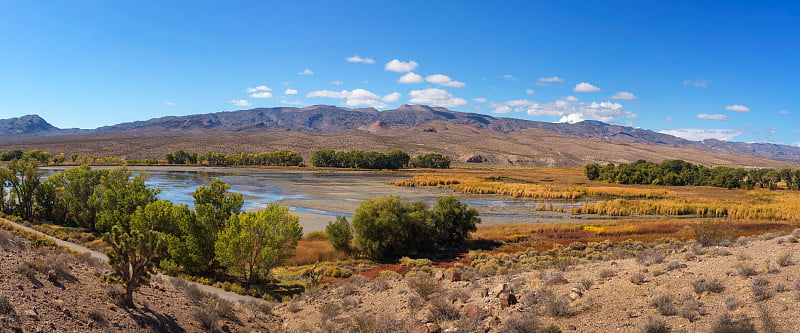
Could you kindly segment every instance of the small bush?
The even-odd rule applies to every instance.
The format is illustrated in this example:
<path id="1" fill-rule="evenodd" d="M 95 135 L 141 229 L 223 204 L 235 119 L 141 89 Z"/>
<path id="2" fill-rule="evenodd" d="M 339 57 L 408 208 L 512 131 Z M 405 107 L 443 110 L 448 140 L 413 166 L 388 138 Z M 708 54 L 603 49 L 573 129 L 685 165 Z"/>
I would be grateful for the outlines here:
<path id="1" fill-rule="evenodd" d="M 644 274 L 643 274 L 639 272 L 636 272 L 632 274 L 629 279 L 631 283 L 638 285 L 642 284 L 646 282 L 646 278 L 645 278 Z"/>
<path id="2" fill-rule="evenodd" d="M 723 291 L 724 287 L 719 279 L 706 280 L 704 279 L 699 279 L 692 282 L 692 288 L 696 294 L 700 294 L 705 291 L 710 291 L 715 293 L 719 293 Z"/>
<path id="3" fill-rule="evenodd" d="M 614 270 L 608 269 L 604 269 L 600 271 L 599 276 L 599 277 L 603 279 L 612 277 L 616 276 L 616 272 Z"/>
<path id="4" fill-rule="evenodd" d="M 784 267 L 789 266 L 793 264 L 792 257 L 792 252 L 786 252 L 782 254 L 776 259 L 777 264 L 780 266 Z"/>
<path id="5" fill-rule="evenodd" d="M 741 263 L 737 265 L 736 264 L 736 269 L 739 275 L 743 276 L 744 277 L 748 277 L 758 275 L 758 273 L 754 265 L 747 263 Z"/>
<path id="6" fill-rule="evenodd" d="M 665 270 L 670 271 L 672 271 L 680 268 L 681 266 L 681 264 L 677 261 L 671 261 L 665 265 Z"/>
<path id="7" fill-rule="evenodd" d="M 4 295 L 0 295 L 0 315 L 9 316 L 13 316 L 15 312 L 13 305 L 11 303 L 8 298 Z"/>
<path id="8" fill-rule="evenodd" d="M 784 292 L 789 291 L 789 290 L 785 284 L 778 282 L 780 283 L 776 283 L 774 288 L 777 293 L 781 293 Z"/>
<path id="9" fill-rule="evenodd" d="M 590 290 L 593 285 L 594 285 L 594 281 L 592 279 L 584 278 L 580 280 L 579 285 L 579 289 L 584 292 Z"/>
<path id="10" fill-rule="evenodd" d="M 769 281 L 766 279 L 762 277 L 758 277 L 754 279 L 753 279 L 751 283 L 754 286 L 765 286 L 769 285 Z"/>
<path id="11" fill-rule="evenodd" d="M 681 317 L 685 318 L 691 322 L 694 322 L 697 318 L 705 313 L 703 308 L 703 304 L 690 295 L 686 295 L 683 299 L 681 305 L 680 311 L 679 313 Z"/>
<path id="12" fill-rule="evenodd" d="M 95 308 L 94 308 L 87 313 L 87 317 L 91 320 L 99 325 L 99 326 L 104 327 L 108 325 L 108 323 L 104 315 L 99 309 Z"/>
<path id="13" fill-rule="evenodd" d="M 710 246 L 716 244 L 725 238 L 725 228 L 724 224 L 715 222 L 706 221 L 693 225 L 691 228 L 696 240 L 703 246 Z"/>
<path id="14" fill-rule="evenodd" d="M 381 316 L 377 317 L 373 315 L 361 314 L 353 316 L 351 325 L 354 329 L 354 332 L 390 333 L 401 332 L 405 331 L 404 326 L 402 321 L 398 321 L 396 318 L 388 316 Z"/>
<path id="15" fill-rule="evenodd" d="M 762 323 L 762 328 L 764 333 L 773 333 L 777 332 L 777 326 L 770 316 L 769 312 L 763 304 L 757 304 L 757 308 L 759 312 L 759 317 Z"/>
<path id="16" fill-rule="evenodd" d="M 341 307 L 337 304 L 333 302 L 329 302 L 331 303 L 326 303 L 319 306 L 318 310 L 320 314 L 323 321 L 331 320 L 338 316 L 341 311 Z"/>
<path id="17" fill-rule="evenodd" d="M 200 307 L 194 309 L 191 313 L 192 316 L 203 329 L 208 332 L 219 332 L 218 324 L 220 319 L 216 312 L 206 307 Z"/>
<path id="18" fill-rule="evenodd" d="M 328 236 L 329 235 L 324 232 L 320 231 L 311 231 L 305 236 L 306 240 L 313 241 L 321 241 L 328 240 Z"/>
<path id="19" fill-rule="evenodd" d="M 436 293 L 440 293 L 442 290 L 441 282 L 437 280 L 430 278 L 413 278 L 406 281 L 409 288 L 420 296 L 427 300 Z"/>
<path id="20" fill-rule="evenodd" d="M 663 252 L 652 250 L 650 251 L 644 251 L 636 253 L 636 261 L 646 266 L 649 266 L 654 264 L 658 264 L 662 262 L 666 256 Z"/>
<path id="21" fill-rule="evenodd" d="M 763 301 L 769 299 L 773 296 L 771 290 L 766 286 L 761 286 L 753 285 L 752 288 L 753 296 L 755 301 L 760 302 L 758 301 Z"/>
<path id="22" fill-rule="evenodd" d="M 370 286 L 370 290 L 374 292 L 387 290 L 391 287 L 386 279 L 377 279 L 372 282 Z"/>
<path id="23" fill-rule="evenodd" d="M 675 306 L 672 301 L 673 301 L 673 296 L 669 294 L 666 294 L 653 297 L 650 302 L 651 307 L 655 308 L 661 315 L 670 316 L 677 314 L 677 310 Z"/>
<path id="24" fill-rule="evenodd" d="M 469 292 L 466 290 L 459 288 L 455 289 L 453 289 L 450 293 L 450 299 L 453 301 L 459 300 L 464 303 L 465 303 L 469 300 L 470 296 Z"/>
<path id="25" fill-rule="evenodd" d="M 504 329 L 500 332 L 507 333 L 539 333 L 540 324 L 536 317 L 532 315 L 517 313 L 510 316 L 504 323 Z"/>
<path id="26" fill-rule="evenodd" d="M 725 305 L 727 310 L 729 311 L 733 311 L 739 308 L 741 304 L 738 299 L 734 296 L 730 296 L 725 299 Z"/>
<path id="27" fill-rule="evenodd" d="M 336 217 L 336 221 L 329 222 L 329 223 L 326 227 L 326 234 L 331 244 L 336 251 L 347 253 L 353 252 L 351 244 L 353 237 L 352 230 L 350 224 L 345 217 Z"/>
<path id="28" fill-rule="evenodd" d="M 551 292 L 547 292 L 542 295 L 541 301 L 544 305 L 545 310 L 547 314 L 553 317 L 571 317 L 574 313 L 570 306 L 570 301 L 568 297 L 564 295 L 557 296 Z"/>
<path id="29" fill-rule="evenodd" d="M 460 318 L 460 314 L 459 310 L 446 300 L 442 298 L 434 298 L 430 303 L 430 309 L 434 319 L 438 322 L 443 322 L 456 320 Z"/>
<path id="30" fill-rule="evenodd" d="M 419 268 L 423 267 L 430 266 L 432 265 L 432 261 L 428 259 L 422 258 L 418 259 L 414 259 L 407 257 L 403 257 L 399 259 L 400 266 L 401 265 L 410 268 Z"/>
<path id="31" fill-rule="evenodd" d="M 755 325 L 752 324 L 749 318 L 743 317 L 744 318 L 735 319 L 728 313 L 724 313 L 718 317 L 716 322 L 713 325 L 711 331 L 713 333 L 756 333 Z"/>
<path id="32" fill-rule="evenodd" d="M 642 330 L 642 332 L 647 333 L 668 333 L 671 331 L 664 321 L 658 318 L 652 317 L 648 317 Z"/>

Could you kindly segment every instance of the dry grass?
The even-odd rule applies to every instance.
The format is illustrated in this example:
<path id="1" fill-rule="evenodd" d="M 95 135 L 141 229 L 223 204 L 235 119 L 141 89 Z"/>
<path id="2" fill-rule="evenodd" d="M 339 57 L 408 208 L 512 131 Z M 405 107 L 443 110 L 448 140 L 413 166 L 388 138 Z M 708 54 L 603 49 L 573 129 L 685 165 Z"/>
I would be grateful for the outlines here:
<path id="1" fill-rule="evenodd" d="M 326 240 L 300 240 L 295 251 L 295 255 L 288 260 L 287 264 L 291 266 L 300 266 L 312 264 L 320 262 L 343 260 L 347 258 L 344 254 L 335 251 L 330 243 Z"/>

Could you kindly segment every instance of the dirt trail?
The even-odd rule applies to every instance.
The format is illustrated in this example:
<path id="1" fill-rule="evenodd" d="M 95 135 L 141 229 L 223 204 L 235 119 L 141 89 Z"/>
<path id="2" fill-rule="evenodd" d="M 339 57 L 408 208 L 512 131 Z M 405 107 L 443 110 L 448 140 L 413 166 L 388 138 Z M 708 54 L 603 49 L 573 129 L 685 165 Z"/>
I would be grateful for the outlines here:
<path id="1" fill-rule="evenodd" d="M 92 250 L 81 245 L 65 241 L 43 233 L 36 230 L 4 218 L 0 218 L 1 220 L 10 224 L 16 228 L 54 240 L 58 246 L 62 247 L 81 253 L 87 253 L 93 257 L 102 260 L 104 263 L 108 261 L 108 257 L 104 254 L 97 251 Z M 222 289 L 210 286 L 189 281 L 187 281 L 188 283 L 196 286 L 200 289 L 210 293 L 215 294 L 221 298 L 229 301 L 238 302 L 266 302 L 265 300 L 249 296 L 229 292 Z M 171 281 L 179 278 L 158 273 L 157 277 Z"/>

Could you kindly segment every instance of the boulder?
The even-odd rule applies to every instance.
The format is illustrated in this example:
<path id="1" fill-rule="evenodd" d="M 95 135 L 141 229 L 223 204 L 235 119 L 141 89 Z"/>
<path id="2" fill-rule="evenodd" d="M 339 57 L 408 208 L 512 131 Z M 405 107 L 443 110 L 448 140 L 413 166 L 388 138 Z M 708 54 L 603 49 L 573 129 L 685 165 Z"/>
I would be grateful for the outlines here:
<path id="1" fill-rule="evenodd" d="M 513 294 L 509 293 L 501 293 L 499 297 L 500 301 L 500 304 L 501 308 L 506 308 L 511 306 L 517 304 L 517 300 L 515 296 Z"/>

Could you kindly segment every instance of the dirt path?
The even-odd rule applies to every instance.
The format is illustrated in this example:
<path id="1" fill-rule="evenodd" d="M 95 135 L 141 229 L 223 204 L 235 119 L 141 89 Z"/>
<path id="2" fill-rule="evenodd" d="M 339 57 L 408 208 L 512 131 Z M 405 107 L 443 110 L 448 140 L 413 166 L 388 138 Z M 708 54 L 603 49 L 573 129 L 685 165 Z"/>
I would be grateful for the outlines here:
<path id="1" fill-rule="evenodd" d="M 54 240 L 58 246 L 62 247 L 81 253 L 87 253 L 93 257 L 102 260 L 104 263 L 108 261 L 108 257 L 104 254 L 97 251 L 92 250 L 81 245 L 65 241 L 43 233 L 36 230 L 12 221 L 0 217 L 1 220 L 10 224 L 16 228 Z M 210 293 L 215 294 L 221 298 L 229 301 L 238 302 L 267 302 L 262 299 L 230 292 L 214 287 L 189 281 L 187 281 L 188 283 L 196 286 L 200 289 Z M 158 273 L 156 277 L 171 281 L 179 278 Z"/>

